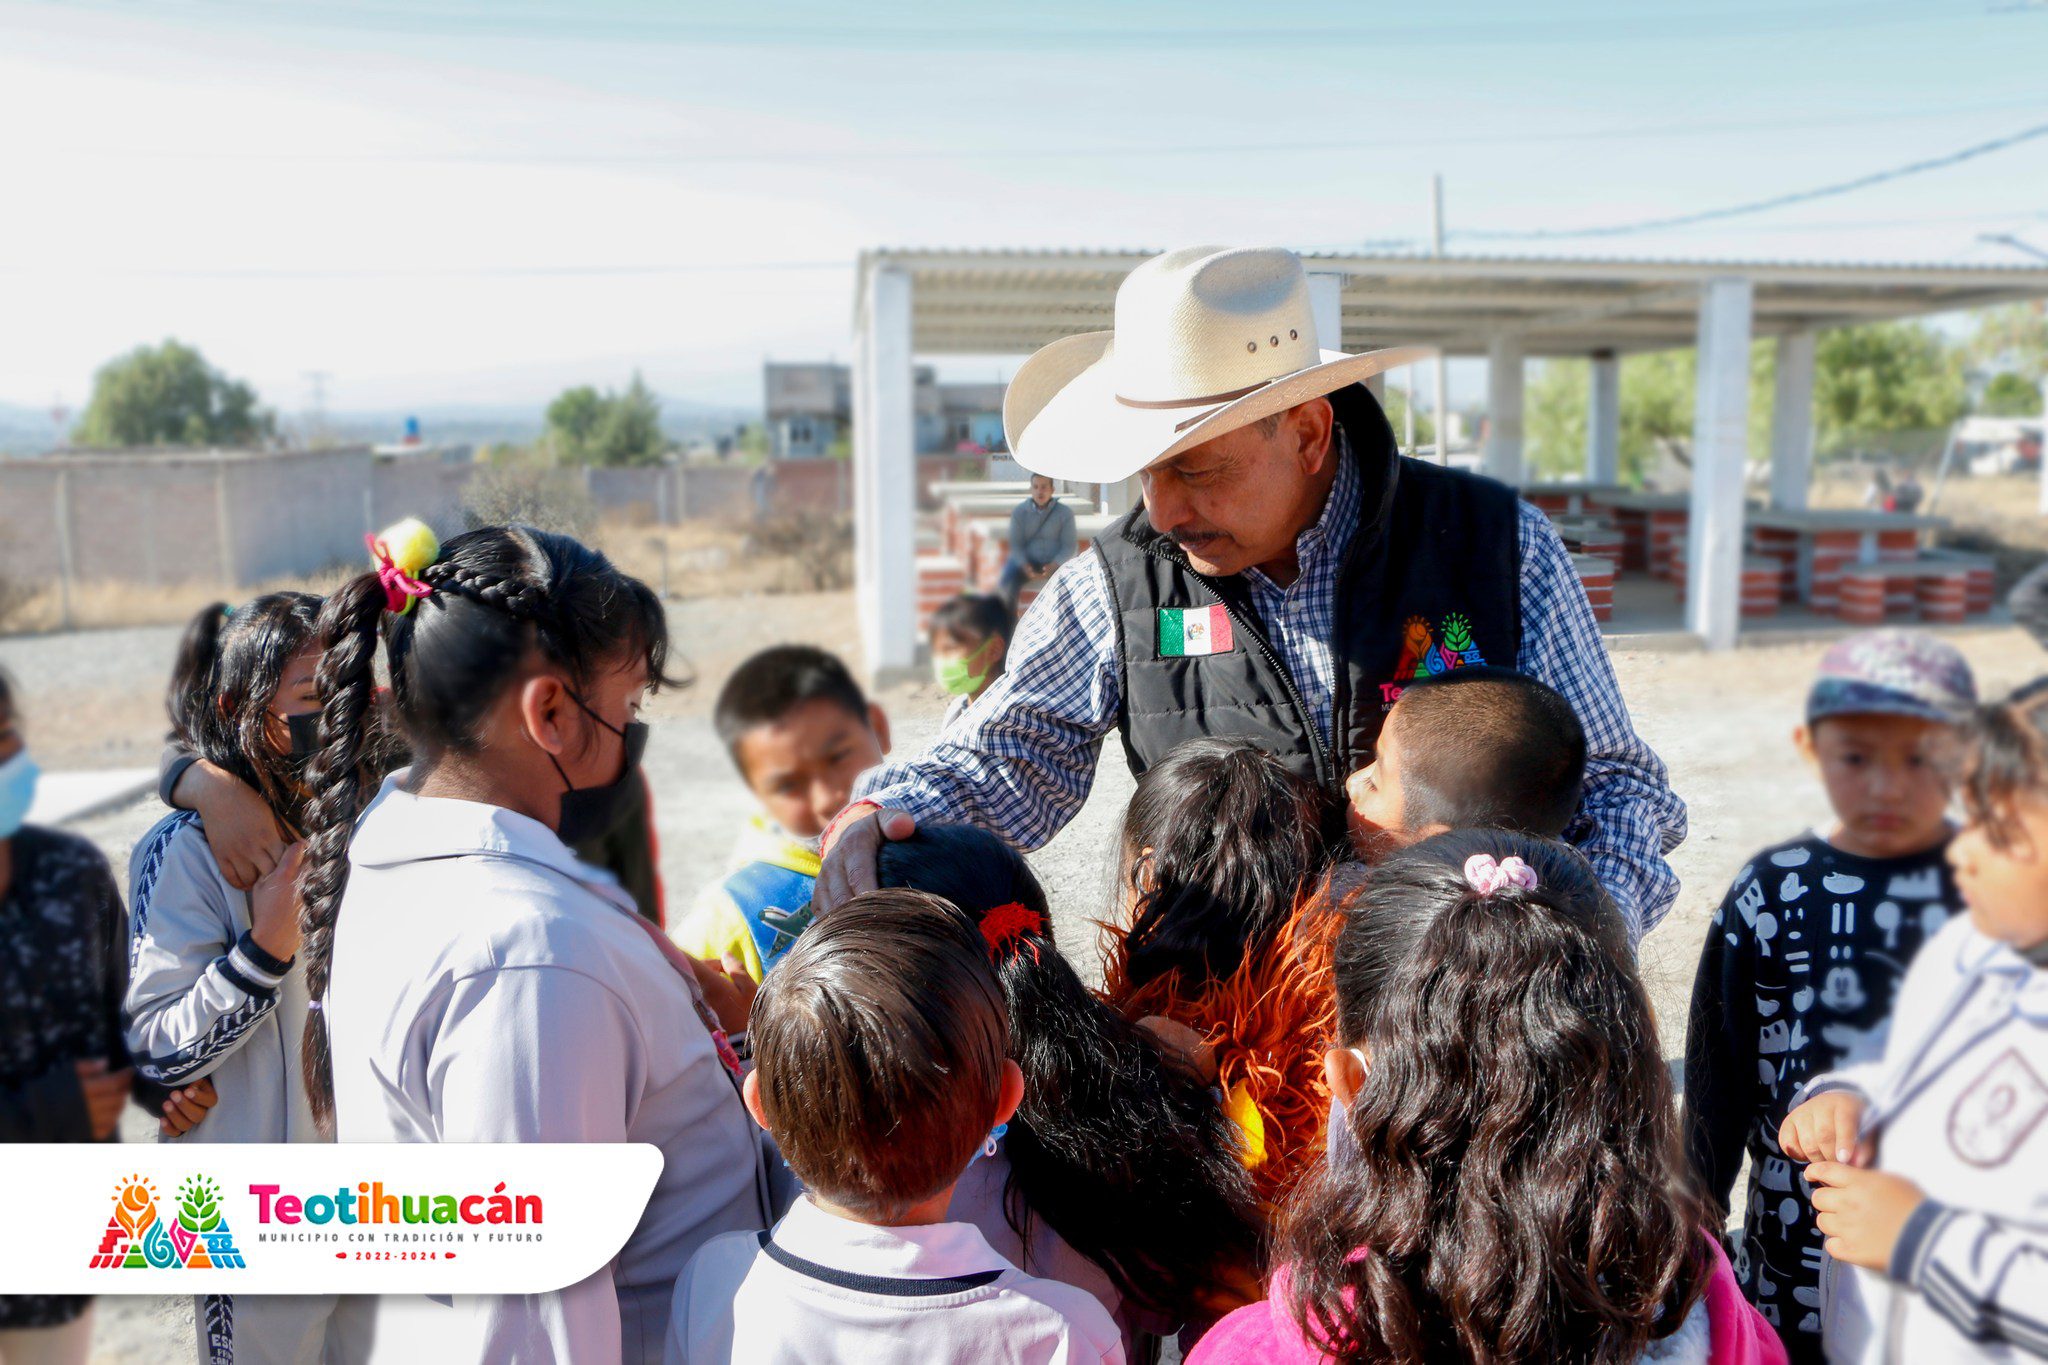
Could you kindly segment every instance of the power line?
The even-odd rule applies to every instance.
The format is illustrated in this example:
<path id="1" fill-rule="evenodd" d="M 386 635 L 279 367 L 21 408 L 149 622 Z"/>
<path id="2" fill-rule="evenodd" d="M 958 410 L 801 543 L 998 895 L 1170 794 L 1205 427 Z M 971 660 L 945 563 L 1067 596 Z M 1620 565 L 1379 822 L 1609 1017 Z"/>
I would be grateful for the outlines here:
<path id="1" fill-rule="evenodd" d="M 1954 151 L 1824 186 L 1726 207 L 1623 224 L 1581 228 L 1517 230 L 1497 229 L 1468 229 L 1448 234 L 1454 238 L 1478 241 L 1524 241 L 1621 236 L 1701 224 L 1781 208 L 1840 195 L 1941 169 L 2048 136 L 2048 122 Z"/>

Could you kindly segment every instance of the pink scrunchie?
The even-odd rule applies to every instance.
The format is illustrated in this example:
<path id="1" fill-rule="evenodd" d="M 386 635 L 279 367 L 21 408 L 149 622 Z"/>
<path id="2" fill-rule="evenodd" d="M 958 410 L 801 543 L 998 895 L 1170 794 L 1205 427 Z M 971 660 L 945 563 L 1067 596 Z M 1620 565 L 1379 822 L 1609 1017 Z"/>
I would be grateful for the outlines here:
<path id="1" fill-rule="evenodd" d="M 434 590 L 432 586 L 413 578 L 392 562 L 392 556 L 382 541 L 374 534 L 365 534 L 365 541 L 377 565 L 376 574 L 385 594 L 387 611 L 400 615 L 410 610 L 414 600 L 431 595 Z"/>
<path id="2" fill-rule="evenodd" d="M 1498 862 L 1490 854 L 1473 854 L 1465 863 L 1464 874 L 1469 886 L 1484 895 L 1490 895 L 1509 887 L 1533 891 L 1538 885 L 1537 875 L 1525 861 L 1514 855 Z"/>

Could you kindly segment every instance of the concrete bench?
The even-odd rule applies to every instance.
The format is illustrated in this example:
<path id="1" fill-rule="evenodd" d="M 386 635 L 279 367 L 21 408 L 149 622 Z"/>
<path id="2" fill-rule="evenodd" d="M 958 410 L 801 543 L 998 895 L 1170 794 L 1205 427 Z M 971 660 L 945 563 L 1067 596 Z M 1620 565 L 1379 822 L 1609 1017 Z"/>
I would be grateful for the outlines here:
<path id="1" fill-rule="evenodd" d="M 1758 555 L 1744 556 L 1741 564 L 1740 615 L 1744 617 L 1768 617 L 1777 615 L 1785 595 L 1779 562 L 1774 558 Z M 1673 553 L 1673 573 L 1681 603 L 1685 600 L 1688 574 L 1686 538 L 1680 535 L 1675 541 Z"/>
<path id="2" fill-rule="evenodd" d="M 1841 570 L 1837 614 L 1843 621 L 1861 625 L 1879 625 L 1891 616 L 1912 617 L 1934 624 L 1955 624 L 1964 620 L 1968 612 L 1970 566 L 1959 562 L 1926 559 L 1853 565 Z"/>

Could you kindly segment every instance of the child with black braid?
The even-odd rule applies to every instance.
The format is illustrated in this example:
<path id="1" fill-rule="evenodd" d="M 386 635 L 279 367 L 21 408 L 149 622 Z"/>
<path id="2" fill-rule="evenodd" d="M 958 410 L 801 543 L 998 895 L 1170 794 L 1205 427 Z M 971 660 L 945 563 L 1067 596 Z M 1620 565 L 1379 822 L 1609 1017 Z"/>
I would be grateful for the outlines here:
<path id="1" fill-rule="evenodd" d="M 472 530 L 441 547 L 415 522 L 372 539 L 377 569 L 342 586 L 323 609 L 320 748 L 312 768 L 301 953 L 315 1010 L 305 1034 L 307 1084 L 315 1112 L 344 1141 L 473 1142 L 649 1142 L 663 1149 L 664 1169 L 636 1230 L 609 1268 L 555 1295 L 444 1300 L 382 1299 L 378 1336 L 438 1365 L 534 1357 L 567 1362 L 659 1359 L 672 1282 L 696 1247 L 716 1233 L 763 1228 L 773 1216 L 767 1164 L 737 1090 L 737 1066 L 700 982 L 673 966 L 614 879 L 578 860 L 568 845 L 609 823 L 637 775 L 646 729 L 635 717 L 644 695 L 663 682 L 667 621 L 651 591 L 572 538 L 517 526 Z M 372 793 L 356 777 L 360 748 L 371 741 L 375 655 L 383 638 L 394 712 L 415 759 Z M 714 968 L 703 974 L 731 1029 L 743 1022 L 745 999 Z"/>

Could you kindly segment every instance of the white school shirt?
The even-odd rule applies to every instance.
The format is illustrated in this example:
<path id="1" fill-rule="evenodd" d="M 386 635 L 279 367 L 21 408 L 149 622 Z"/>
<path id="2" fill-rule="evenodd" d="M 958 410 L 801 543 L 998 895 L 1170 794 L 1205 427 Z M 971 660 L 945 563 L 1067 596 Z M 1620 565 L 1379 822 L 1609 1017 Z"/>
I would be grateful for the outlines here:
<path id="1" fill-rule="evenodd" d="M 1086 1290 L 1026 1275 L 992 1250 L 974 1226 L 959 1222 L 889 1229 L 843 1219 L 802 1197 L 770 1234 L 740 1233 L 717 1237 L 696 1254 L 676 1284 L 664 1365 L 798 1365 L 827 1360 L 859 1361 L 864 1365 L 1120 1365 L 1126 1359 L 1119 1331 L 1106 1310 Z"/>
<path id="2" fill-rule="evenodd" d="M 402 788 L 403 771 L 388 780 L 359 823 L 349 850 L 351 872 L 337 920 L 326 1010 L 333 1061 L 339 1141 L 472 1142 L 600 1141 L 653 1143 L 665 1162 L 641 1221 L 613 1263 L 587 1280 L 554 1294 L 443 1300 L 386 1296 L 379 1311 L 379 1358 L 449 1365 L 534 1358 L 566 1363 L 658 1360 L 671 1285 L 694 1250 L 719 1233 L 762 1228 L 770 1219 L 767 1175 L 752 1121 L 682 978 L 633 919 L 633 903 L 606 873 L 581 863 L 550 829 L 527 817 L 483 803 L 415 796 Z"/>
<path id="3" fill-rule="evenodd" d="M 1927 1197 L 1902 1230 L 1885 1275 L 1827 1261 L 1824 1276 L 1823 1332 L 1827 1357 L 1837 1363 L 1998 1361 L 2048 1356 L 2048 973 L 1975 929 L 1967 916 L 1958 916 L 1921 948 L 1900 987 L 1883 1059 L 1817 1077 L 1798 1098 L 1846 1088 L 1865 1098 L 1864 1132 L 1878 1137 L 1878 1168 L 1911 1179 Z"/>

